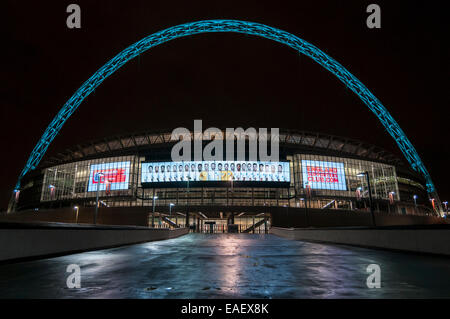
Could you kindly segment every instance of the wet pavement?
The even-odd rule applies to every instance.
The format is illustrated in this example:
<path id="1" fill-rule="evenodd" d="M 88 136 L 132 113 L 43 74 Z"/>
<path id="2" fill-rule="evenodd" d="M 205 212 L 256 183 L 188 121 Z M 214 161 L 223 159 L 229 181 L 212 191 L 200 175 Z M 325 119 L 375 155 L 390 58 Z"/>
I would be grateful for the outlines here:
<path id="1" fill-rule="evenodd" d="M 241 234 L 190 234 L 179 238 L 59 257 L 20 263 L 0 265 L 0 298 L 437 298 L 450 297 L 450 258 L 418 255 L 345 246 L 293 241 L 271 235 Z M 65 270 L 69 264 L 78 264 L 81 269 L 81 288 L 68 289 L 65 282 L 70 274 Z M 367 289 L 366 281 L 369 274 L 366 269 L 369 264 L 378 264 L 381 269 L 381 288 Z"/>

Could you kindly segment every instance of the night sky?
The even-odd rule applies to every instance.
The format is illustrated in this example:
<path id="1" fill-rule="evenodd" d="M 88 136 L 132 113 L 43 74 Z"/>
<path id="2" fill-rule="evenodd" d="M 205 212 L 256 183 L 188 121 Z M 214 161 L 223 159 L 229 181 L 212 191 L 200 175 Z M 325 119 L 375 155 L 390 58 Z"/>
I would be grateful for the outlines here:
<path id="1" fill-rule="evenodd" d="M 296 1 L 292 4 L 275 1 L 179 1 L 96 1 L 3 1 L 1 24 L 2 39 L 1 80 L 0 91 L 2 156 L 0 194 L 0 209 L 5 210 L 17 178 L 34 146 L 54 116 L 81 84 L 112 57 L 131 44 L 152 33 L 174 25 L 197 20 L 225 18 L 259 22 L 285 30 L 310 42 L 337 60 L 365 84 L 388 109 L 417 149 L 432 177 L 442 200 L 450 199 L 450 187 L 447 182 L 449 153 L 448 140 L 449 73 L 448 18 L 442 2 L 432 1 Z M 86 99 L 65 125 L 47 152 L 48 156 L 73 145 L 108 136 L 147 130 L 170 131 L 179 125 L 192 129 L 194 119 L 202 119 L 205 127 L 279 127 L 321 132 L 359 139 L 382 147 L 403 158 L 396 145 L 378 120 L 356 95 L 330 73 L 308 58 L 283 45 L 265 39 L 231 33 L 198 35 L 175 40 L 152 49 L 130 62 L 110 77 Z M 382 7 L 382 29 L 368 29 L 366 25 L 366 6 L 374 2 Z M 71 2 L 81 5 L 81 29 L 68 29 L 66 25 L 66 8 Z"/>

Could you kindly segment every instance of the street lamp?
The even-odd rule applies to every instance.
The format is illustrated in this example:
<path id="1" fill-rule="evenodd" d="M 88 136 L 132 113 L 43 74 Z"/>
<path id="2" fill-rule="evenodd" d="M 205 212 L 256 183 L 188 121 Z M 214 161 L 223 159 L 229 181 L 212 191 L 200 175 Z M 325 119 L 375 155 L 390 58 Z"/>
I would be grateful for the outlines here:
<path id="1" fill-rule="evenodd" d="M 417 200 L 418 196 L 417 195 L 413 195 L 413 197 L 414 203 L 416 208 L 417 206 Z"/>
<path id="2" fill-rule="evenodd" d="M 76 223 L 78 223 L 78 219 L 79 207 L 78 206 L 74 206 L 74 208 L 76 211 Z"/>
<path id="3" fill-rule="evenodd" d="M 289 227 L 289 209 L 288 205 L 283 205 L 286 209 L 286 228 Z M 254 225 L 254 218 L 253 220 L 253 227 Z"/>
<path id="4" fill-rule="evenodd" d="M 101 179 L 104 175 L 104 173 L 100 172 L 94 176 L 94 181 L 96 178 L 97 182 L 96 199 L 96 204 L 94 218 L 94 224 L 98 223 L 97 222 L 98 211 L 99 201 L 99 190 Z"/>
<path id="5" fill-rule="evenodd" d="M 365 176 L 367 181 L 369 197 L 369 203 L 372 220 L 372 225 L 375 226 L 376 226 L 375 218 L 373 208 L 372 196 L 371 191 L 370 183 L 369 172 L 368 171 L 364 171 L 364 172 L 359 173 L 355 176 L 360 177 L 361 177 Z"/>
<path id="6" fill-rule="evenodd" d="M 169 206 L 169 218 L 171 218 L 171 215 L 172 207 L 176 205 L 172 203 L 170 203 Z"/>
<path id="7" fill-rule="evenodd" d="M 54 192 L 55 190 L 55 186 L 51 184 L 49 185 L 50 191 L 50 199 L 53 199 Z"/>
<path id="8" fill-rule="evenodd" d="M 186 212 L 185 223 L 189 230 L 190 225 L 188 224 L 190 223 L 189 216 L 189 182 L 191 178 L 190 176 L 187 176 L 187 188 L 186 205 Z"/>
<path id="9" fill-rule="evenodd" d="M 153 208 L 152 219 L 152 227 L 156 226 L 155 225 L 154 223 L 155 209 L 155 205 L 156 201 L 158 198 L 158 196 L 153 196 L 152 203 Z"/>
<path id="10" fill-rule="evenodd" d="M 170 203 L 169 206 L 169 216 L 171 219 L 171 215 L 172 207 L 176 205 L 172 203 Z"/>
<path id="11" fill-rule="evenodd" d="M 443 203 L 445 207 L 446 216 L 448 213 L 448 201 L 444 201 Z"/>

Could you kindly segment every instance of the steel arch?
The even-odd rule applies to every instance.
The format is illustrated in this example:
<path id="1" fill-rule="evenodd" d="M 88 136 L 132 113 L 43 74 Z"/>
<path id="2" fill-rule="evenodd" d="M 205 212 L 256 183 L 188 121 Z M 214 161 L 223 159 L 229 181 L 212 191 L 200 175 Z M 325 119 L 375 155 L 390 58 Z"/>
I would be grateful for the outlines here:
<path id="1" fill-rule="evenodd" d="M 18 179 L 16 190 L 20 189 L 20 181 L 26 173 L 36 168 L 46 151 L 49 145 L 57 135 L 64 124 L 87 96 L 92 92 L 108 77 L 130 60 L 149 49 L 165 42 L 178 38 L 202 33 L 221 32 L 232 32 L 258 36 L 272 40 L 286 45 L 311 58 L 332 73 L 357 95 L 377 117 L 395 141 L 413 169 L 425 177 L 428 193 L 435 193 L 435 188 L 429 174 L 415 149 L 398 124 L 379 100 L 354 76 L 338 62 L 313 45 L 285 31 L 262 24 L 251 22 L 235 20 L 204 20 L 175 26 L 152 34 L 131 45 L 115 56 L 90 77 L 73 95 L 65 104 L 52 121 L 31 153 Z"/>

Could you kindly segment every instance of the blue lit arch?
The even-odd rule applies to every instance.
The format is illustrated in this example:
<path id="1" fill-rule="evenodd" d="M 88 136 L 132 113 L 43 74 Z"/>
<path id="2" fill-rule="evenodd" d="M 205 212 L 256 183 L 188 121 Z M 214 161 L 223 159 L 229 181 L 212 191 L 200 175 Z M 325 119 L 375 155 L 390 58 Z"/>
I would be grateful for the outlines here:
<path id="1" fill-rule="evenodd" d="M 219 32 L 232 32 L 258 36 L 272 40 L 286 45 L 311 58 L 336 76 L 362 100 L 377 117 L 395 141 L 413 169 L 425 177 L 428 193 L 434 193 L 435 189 L 430 176 L 417 152 L 400 127 L 380 101 L 353 75 L 335 60 L 313 45 L 285 31 L 258 23 L 234 20 L 205 20 L 174 26 L 150 35 L 128 47 L 114 57 L 104 65 L 81 86 L 65 104 L 52 121 L 31 153 L 19 177 L 16 187 L 19 190 L 22 177 L 28 172 L 35 169 L 41 160 L 49 145 L 57 135 L 64 124 L 87 96 L 92 92 L 109 76 L 129 61 L 149 49 L 165 42 L 178 38 L 202 33 Z"/>

